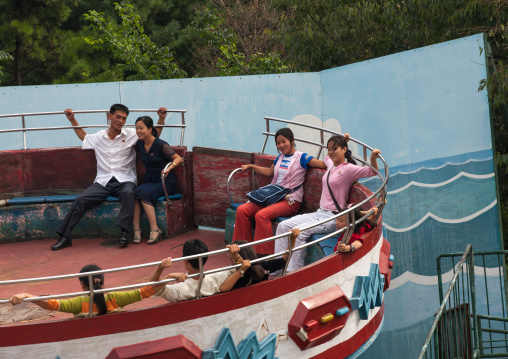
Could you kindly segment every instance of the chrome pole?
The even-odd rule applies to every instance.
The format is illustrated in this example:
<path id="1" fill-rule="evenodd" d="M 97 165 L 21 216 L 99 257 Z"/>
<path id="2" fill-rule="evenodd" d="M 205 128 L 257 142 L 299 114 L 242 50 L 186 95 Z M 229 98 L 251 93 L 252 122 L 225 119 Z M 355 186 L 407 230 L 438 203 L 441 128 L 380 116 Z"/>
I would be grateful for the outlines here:
<path id="1" fill-rule="evenodd" d="M 200 276 L 198 285 L 197 290 L 196 297 L 197 299 L 201 298 L 201 289 L 204 276 L 203 271 L 203 264 L 202 257 L 200 257 L 198 258 L 199 264 L 199 268 Z"/>
<path id="2" fill-rule="evenodd" d="M 93 275 L 89 273 L 88 278 L 89 285 L 90 297 L 89 308 L 89 312 L 88 316 L 91 317 L 93 316 L 93 299 L 94 295 L 93 280 Z"/>
<path id="3" fill-rule="evenodd" d="M 183 146 L 184 139 L 185 123 L 185 119 L 184 112 L 181 112 L 182 127 L 181 132 L 180 146 Z"/>
<path id="4" fill-rule="evenodd" d="M 282 274 L 282 276 L 285 276 L 287 273 L 287 268 L 289 264 L 290 260 L 292 256 L 293 250 L 291 243 L 291 233 L 289 233 L 288 238 L 288 255 Z"/>
<path id="5" fill-rule="evenodd" d="M 161 176 L 163 188 L 166 198 L 166 199 L 169 204 L 173 204 L 172 203 L 169 198 L 165 184 L 165 179 L 166 175 L 165 174 Z M 169 166 L 173 164 L 173 162 L 169 162 L 165 167 L 163 171 L 165 171 L 167 170 Z"/>
<path id="6" fill-rule="evenodd" d="M 26 151 L 27 147 L 26 136 L 26 131 L 23 131 L 23 149 L 25 149 Z M 25 123 L 25 116 L 22 116 L 22 128 L 24 129 L 26 128 Z"/>
<path id="7" fill-rule="evenodd" d="M 264 140 L 263 145 L 261 152 L 261 154 L 265 154 L 264 153 L 266 146 L 268 138 L 268 135 L 266 135 Z M 270 132 L 269 127 L 269 119 L 265 117 L 266 123 L 266 130 L 268 133 Z"/>
<path id="8" fill-rule="evenodd" d="M 321 128 L 320 133 L 321 145 L 325 146 L 324 145 L 324 133 L 322 129 Z M 321 154 L 322 150 L 323 147 L 319 146 L 318 154 L 316 158 L 319 159 Z"/>

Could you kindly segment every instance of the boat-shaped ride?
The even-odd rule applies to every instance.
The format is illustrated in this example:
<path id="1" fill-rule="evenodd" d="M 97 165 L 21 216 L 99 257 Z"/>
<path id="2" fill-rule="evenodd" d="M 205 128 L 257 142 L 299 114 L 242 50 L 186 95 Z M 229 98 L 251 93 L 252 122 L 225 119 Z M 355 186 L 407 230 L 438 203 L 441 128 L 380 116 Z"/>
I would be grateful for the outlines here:
<path id="1" fill-rule="evenodd" d="M 350 207 L 337 216 L 347 214 L 347 227 L 333 233 L 314 235 L 307 244 L 287 251 L 307 250 L 306 265 L 295 272 L 280 274 L 260 283 L 212 296 L 174 303 L 168 303 L 159 298 L 150 298 L 126 307 L 122 312 L 99 316 L 75 319 L 66 314 L 37 310 L 43 314 L 27 316 L 35 305 L 26 303 L 13 307 L 8 302 L 9 296 L 22 291 L 45 294 L 25 301 L 86 295 L 90 292 L 78 292 L 77 271 L 84 264 L 98 262 L 104 270 L 88 274 L 105 273 L 108 287 L 100 292 L 106 292 L 138 288 L 155 283 L 147 282 L 148 275 L 162 258 L 172 255 L 175 271 L 182 270 L 182 260 L 205 256 L 181 257 L 181 245 L 186 239 L 198 237 L 205 241 L 210 249 L 207 265 L 199 272 L 200 282 L 205 275 L 232 268 L 225 246 L 231 235 L 234 222 L 234 199 L 246 201 L 245 193 L 267 184 L 269 179 L 255 173 L 234 171 L 243 164 L 269 166 L 275 157 L 264 153 L 267 140 L 275 135 L 270 130 L 270 123 L 305 127 L 307 131 L 319 131 L 321 139 L 319 143 L 296 137 L 296 142 L 315 145 L 320 156 L 327 137 L 335 133 L 326 129 L 276 118 L 265 117 L 267 129 L 261 154 L 200 147 L 195 147 L 190 151 L 184 146 L 185 110 L 167 110 L 181 117 L 181 123 L 163 126 L 182 130 L 180 145 L 171 147 L 184 159 L 184 165 L 176 169 L 180 194 L 163 198 L 156 209 L 159 227 L 164 229 L 165 240 L 154 246 L 133 246 L 121 250 L 113 236 L 118 234 L 113 224 L 119 207 L 117 199 L 110 198 L 100 206 L 88 212 L 75 229 L 75 245 L 62 251 L 51 252 L 49 248 L 56 236 L 55 230 L 75 197 L 94 181 L 97 163 L 93 152 L 75 147 L 63 148 L 27 149 L 25 132 L 29 131 L 57 129 L 53 127 L 4 130 L 0 132 L 23 131 L 24 150 L 0 151 L 0 163 L 3 169 L 3 182 L 0 186 L 0 230 L 2 271 L 0 310 L 3 320 L 0 327 L 0 357 L 53 358 L 248 358 L 352 358 L 364 351 L 377 336 L 383 324 L 384 292 L 389 287 L 393 259 L 390 255 L 390 245 L 383 234 L 382 211 L 385 202 L 388 167 L 383 157 L 384 173 L 376 172 L 383 184 L 373 192 L 356 182 L 351 189 L 349 199 Z M 367 218 L 354 218 L 354 208 L 367 209 L 378 206 L 377 227 L 364 235 L 363 248 L 352 253 L 334 253 L 333 248 L 341 232 L 348 243 L 355 226 Z M 301 213 L 317 210 L 319 203 L 323 170 L 310 169 L 306 176 Z M 366 159 L 371 147 L 351 137 L 363 150 L 363 154 L 354 157 L 361 165 L 370 166 Z M 0 117 L 21 117 L 62 114 L 63 112 L 5 115 Z M 144 167 L 138 159 L 138 178 L 143 178 Z M 102 111 L 75 111 L 75 113 L 108 112 Z M 132 112 L 155 112 L 155 110 L 132 110 Z M 263 240 L 272 241 L 289 233 Z M 277 253 L 262 260 L 282 255 Z M 27 314 L 22 319 L 17 311 Z"/>

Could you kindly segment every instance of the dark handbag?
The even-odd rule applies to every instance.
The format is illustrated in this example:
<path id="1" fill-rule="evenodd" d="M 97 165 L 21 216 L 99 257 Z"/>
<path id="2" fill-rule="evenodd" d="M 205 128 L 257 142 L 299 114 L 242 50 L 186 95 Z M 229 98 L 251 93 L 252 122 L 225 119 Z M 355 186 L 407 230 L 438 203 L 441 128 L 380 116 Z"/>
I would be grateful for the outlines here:
<path id="1" fill-rule="evenodd" d="M 271 184 L 266 186 L 262 187 L 257 190 L 246 193 L 250 201 L 260 206 L 265 207 L 269 206 L 278 202 L 285 198 L 287 195 L 296 191 L 302 186 L 300 185 L 292 190 L 283 187 L 278 185 Z"/>

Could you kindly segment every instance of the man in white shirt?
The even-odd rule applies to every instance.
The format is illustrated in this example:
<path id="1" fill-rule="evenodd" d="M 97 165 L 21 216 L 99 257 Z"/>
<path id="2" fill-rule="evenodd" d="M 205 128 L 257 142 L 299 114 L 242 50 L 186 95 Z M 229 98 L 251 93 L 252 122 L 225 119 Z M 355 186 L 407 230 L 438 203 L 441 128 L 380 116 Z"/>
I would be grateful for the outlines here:
<path id="1" fill-rule="evenodd" d="M 199 281 L 199 276 L 188 278 L 188 275 L 196 274 L 200 273 L 198 259 L 184 260 L 184 265 L 187 273 L 171 273 L 162 279 L 173 278 L 177 280 L 177 284 L 165 285 L 154 294 L 163 298 L 170 302 L 174 302 L 196 298 Z M 228 291 L 236 282 L 250 267 L 250 261 L 244 260 L 241 267 L 238 270 L 232 269 L 206 275 L 203 279 L 200 290 L 201 296 L 210 296 L 223 291 Z M 192 239 L 185 242 L 183 248 L 183 257 L 191 256 L 208 252 L 208 247 L 204 242 L 198 239 Z M 158 281 L 164 269 L 171 266 L 171 257 L 161 260 L 161 263 L 150 276 L 149 281 Z M 226 289 L 224 282 L 229 278 L 229 285 Z M 202 257 L 204 267 L 208 257 Z"/>
<path id="2" fill-rule="evenodd" d="M 93 184 L 86 189 L 81 195 L 77 197 L 57 231 L 60 236 L 59 241 L 50 248 L 54 250 L 59 250 L 72 245 L 71 235 L 74 227 L 86 212 L 101 203 L 109 196 L 117 196 L 121 203 L 120 213 L 115 223 L 121 229 L 120 246 L 125 248 L 128 244 L 127 238 L 132 222 L 135 202 L 134 189 L 137 183 L 137 177 L 135 169 L 135 163 L 136 155 L 134 147 L 138 139 L 135 129 L 124 128 L 129 112 L 128 108 L 121 104 L 115 104 L 111 106 L 108 118 L 110 125 L 108 129 L 100 131 L 94 134 L 87 134 L 83 128 L 75 128 L 74 131 L 83 142 L 82 149 L 94 149 L 97 162 L 97 175 Z M 65 114 L 73 126 L 79 126 L 72 109 L 66 109 Z M 164 124 L 167 109 L 162 107 L 158 111 L 159 118 L 158 125 Z M 156 128 L 160 135 L 162 127 Z"/>

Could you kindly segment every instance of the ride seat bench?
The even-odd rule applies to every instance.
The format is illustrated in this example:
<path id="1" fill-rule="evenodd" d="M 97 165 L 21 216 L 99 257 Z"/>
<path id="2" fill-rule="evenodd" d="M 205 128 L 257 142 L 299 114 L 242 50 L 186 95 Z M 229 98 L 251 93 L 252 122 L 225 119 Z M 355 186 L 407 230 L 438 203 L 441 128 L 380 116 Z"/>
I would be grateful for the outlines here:
<path id="1" fill-rule="evenodd" d="M 58 238 L 56 231 L 61 221 L 68 212 L 73 202 L 79 195 L 56 195 L 25 197 L 17 197 L 6 200 L 6 204 L 0 212 L 0 223 L 11 224 L 8 226 L 2 225 L 2 239 L 43 239 Z M 73 237 L 115 237 L 119 235 L 119 228 L 114 224 L 120 209 L 119 198 L 110 195 L 103 203 L 87 212 L 73 230 Z M 158 225 L 164 232 L 168 232 L 166 224 L 166 197 L 160 197 L 155 208 Z M 182 194 L 169 195 L 172 205 L 181 205 Z M 149 225 L 143 212 L 141 220 L 141 228 L 148 231 Z M 12 218 L 16 218 L 16 223 L 12 224 Z M 167 233 L 170 238 L 173 233 Z"/>

